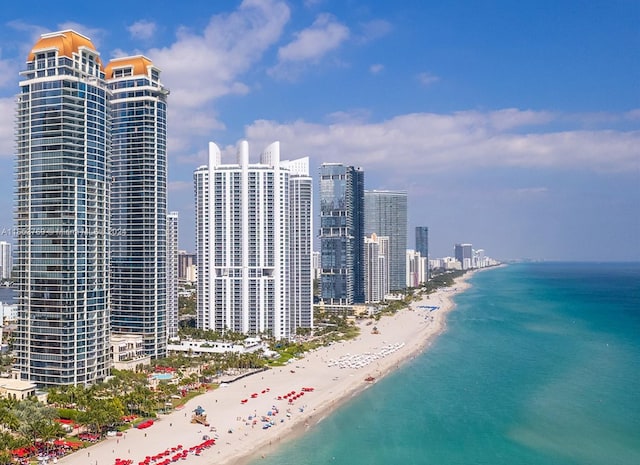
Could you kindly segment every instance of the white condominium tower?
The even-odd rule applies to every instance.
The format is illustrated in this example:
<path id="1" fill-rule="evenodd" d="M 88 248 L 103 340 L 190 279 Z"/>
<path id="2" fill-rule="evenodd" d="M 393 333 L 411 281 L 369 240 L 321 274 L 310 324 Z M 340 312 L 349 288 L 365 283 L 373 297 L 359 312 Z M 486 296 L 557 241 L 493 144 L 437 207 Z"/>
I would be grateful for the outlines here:
<path id="1" fill-rule="evenodd" d="M 179 323 L 178 319 L 179 301 L 178 295 L 179 273 L 179 250 L 178 229 L 179 216 L 178 212 L 174 211 L 167 214 L 167 260 L 166 264 L 167 284 L 167 335 L 168 339 L 175 338 L 178 336 Z"/>
<path id="2" fill-rule="evenodd" d="M 309 157 L 304 157 L 293 161 L 281 161 L 281 168 L 289 170 L 289 201 L 290 205 L 289 224 L 289 254 L 290 304 L 289 308 L 290 318 L 290 335 L 295 335 L 297 328 L 313 328 L 313 230 L 312 226 L 313 208 L 313 181 L 309 174 Z"/>
<path id="3" fill-rule="evenodd" d="M 18 327 L 15 339 L 17 360 L 16 365 L 23 379 L 42 385 L 86 385 L 105 378 L 109 368 L 109 278 L 110 126 L 110 113 L 105 73 L 98 53 L 89 39 L 72 30 L 42 35 L 28 55 L 26 70 L 21 72 L 20 91 L 17 97 L 16 132 L 16 186 L 15 207 L 18 297 Z"/>
<path id="4" fill-rule="evenodd" d="M 374 303 L 384 301 L 386 296 L 389 292 L 389 238 L 385 236 L 378 236 L 374 233 L 369 237 L 365 237 L 364 242 L 364 264 L 365 268 L 364 272 L 365 280 L 365 303 Z"/>
<path id="5" fill-rule="evenodd" d="M 159 80 L 160 71 L 144 55 L 113 59 L 106 68 L 106 77 L 111 93 L 112 136 L 111 251 L 111 327 L 114 334 L 135 334 L 143 336 L 145 353 L 153 358 L 166 357 L 167 331 L 167 288 L 166 261 L 167 257 L 166 136 L 167 90 Z"/>
<path id="6" fill-rule="evenodd" d="M 12 254 L 12 247 L 11 243 L 4 241 L 0 241 L 0 275 L 1 279 L 6 280 L 10 279 L 13 265 Z"/>
<path id="7" fill-rule="evenodd" d="M 311 324 L 311 192 L 307 191 L 308 161 L 280 162 L 279 142 L 269 145 L 260 156 L 259 164 L 249 164 L 248 142 L 241 141 L 235 164 L 221 164 L 221 150 L 212 142 L 209 146 L 209 165 L 198 168 L 194 173 L 196 209 L 196 238 L 198 277 L 197 308 L 197 326 L 202 329 L 220 331 L 228 330 L 253 335 L 270 334 L 279 339 L 292 337 L 297 325 Z M 299 176 L 300 185 L 292 188 L 291 177 Z M 309 215 L 303 215 L 291 209 L 305 209 Z M 292 306 L 292 291 L 295 301 Z"/>

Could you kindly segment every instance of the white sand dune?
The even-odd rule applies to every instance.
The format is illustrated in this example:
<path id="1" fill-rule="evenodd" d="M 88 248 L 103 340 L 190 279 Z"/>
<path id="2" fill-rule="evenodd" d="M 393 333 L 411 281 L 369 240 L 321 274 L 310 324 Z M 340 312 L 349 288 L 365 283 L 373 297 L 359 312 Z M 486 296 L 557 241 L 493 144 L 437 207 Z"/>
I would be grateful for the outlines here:
<path id="1" fill-rule="evenodd" d="M 364 379 L 370 376 L 378 379 L 429 346 L 434 337 L 444 329 L 446 315 L 453 307 L 451 299 L 454 294 L 467 288 L 468 272 L 450 288 L 441 289 L 393 316 L 385 316 L 375 323 L 380 334 L 371 334 L 372 325 L 361 323 L 361 333 L 356 339 L 317 349 L 286 367 L 272 369 L 243 379 L 190 400 L 183 409 L 161 417 L 147 430 L 128 430 L 123 436 L 110 438 L 59 460 L 61 465 L 114 465 L 116 458 L 133 460 L 133 465 L 178 445 L 187 448 L 201 443 L 205 434 L 216 439 L 216 444 L 199 455 L 191 454 L 179 462 L 186 465 L 241 464 L 269 454 L 284 441 L 305 433 L 340 404 L 370 384 Z M 210 427 L 190 423 L 191 413 L 199 405 L 206 410 Z M 284 395 L 293 392 L 299 395 L 303 388 L 313 388 L 290 403 Z M 270 419 L 273 425 L 264 430 L 262 417 Z M 434 312 L 420 306 L 439 307 Z"/>

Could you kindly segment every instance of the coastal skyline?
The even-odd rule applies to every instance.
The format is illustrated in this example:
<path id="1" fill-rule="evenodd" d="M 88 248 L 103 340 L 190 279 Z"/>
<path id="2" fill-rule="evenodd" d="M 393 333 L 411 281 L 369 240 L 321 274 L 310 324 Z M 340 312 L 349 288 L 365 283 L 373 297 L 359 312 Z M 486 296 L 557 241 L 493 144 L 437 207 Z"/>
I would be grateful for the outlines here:
<path id="1" fill-rule="evenodd" d="M 223 147 L 223 163 L 233 161 L 239 140 L 245 139 L 259 151 L 279 139 L 284 159 L 310 156 L 311 172 L 317 187 L 318 167 L 322 162 L 339 162 L 364 168 L 366 190 L 407 190 L 409 231 L 420 225 L 429 226 L 431 256 L 453 255 L 453 243 L 469 242 L 483 248 L 493 257 L 575 260 L 640 260 L 639 176 L 640 106 L 638 53 L 640 8 L 636 2 L 494 2 L 487 6 L 466 2 L 446 6 L 407 1 L 398 3 L 368 2 L 250 0 L 211 5 L 206 2 L 184 2 L 181 9 L 111 1 L 109 10 L 71 0 L 62 8 L 48 8 L 49 3 L 37 2 L 28 10 L 11 3 L 3 8 L 0 59 L 0 154 L 6 167 L 0 175 L 6 194 L 0 197 L 0 225 L 5 232 L 12 229 L 14 146 L 13 134 L 18 72 L 24 68 L 27 54 L 41 33 L 71 28 L 92 38 L 105 64 L 112 58 L 137 53 L 146 54 L 162 71 L 163 83 L 171 90 L 168 118 L 169 210 L 180 211 L 180 248 L 193 250 L 195 241 L 192 172 L 206 161 L 208 141 L 216 141 Z"/>

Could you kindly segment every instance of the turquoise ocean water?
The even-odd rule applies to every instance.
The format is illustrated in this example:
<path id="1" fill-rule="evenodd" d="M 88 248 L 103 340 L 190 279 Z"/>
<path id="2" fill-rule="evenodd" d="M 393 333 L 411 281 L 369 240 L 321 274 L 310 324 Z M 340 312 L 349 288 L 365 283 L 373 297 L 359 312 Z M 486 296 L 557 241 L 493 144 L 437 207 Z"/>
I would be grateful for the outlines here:
<path id="1" fill-rule="evenodd" d="M 299 438 L 256 461 L 255 465 L 308 465 L 331 464 L 358 465 L 422 464 L 455 465 L 485 464 L 490 465 L 640 465 L 640 264 L 594 264 L 533 263 L 511 265 L 478 273 L 471 278 L 472 288 L 456 297 L 457 308 L 448 317 L 447 329 L 430 349 L 366 390 Z"/>

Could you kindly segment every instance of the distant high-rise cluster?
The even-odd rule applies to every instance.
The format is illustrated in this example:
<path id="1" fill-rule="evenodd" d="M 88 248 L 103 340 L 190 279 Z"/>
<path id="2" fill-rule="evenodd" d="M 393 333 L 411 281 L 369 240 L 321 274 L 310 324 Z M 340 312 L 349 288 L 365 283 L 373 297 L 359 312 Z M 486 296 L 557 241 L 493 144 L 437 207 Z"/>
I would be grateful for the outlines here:
<path id="1" fill-rule="evenodd" d="M 473 252 L 472 244 L 468 244 L 455 244 L 454 249 L 454 255 L 456 260 L 461 263 L 463 271 L 464 270 L 472 268 Z"/>
<path id="2" fill-rule="evenodd" d="M 406 286 L 416 288 L 427 281 L 429 262 L 427 258 L 422 256 L 417 250 L 406 250 Z"/>
<path id="3" fill-rule="evenodd" d="M 71 30 L 42 35 L 28 55 L 26 70 L 21 72 L 20 92 L 17 98 L 16 137 L 17 142 L 15 215 L 16 231 L 16 271 L 19 313 L 16 337 L 17 366 L 22 378 L 42 385 L 87 384 L 103 379 L 109 373 L 109 342 L 112 331 L 142 335 L 147 355 L 158 357 L 166 355 L 166 97 L 168 93 L 159 81 L 159 71 L 147 58 L 139 56 L 117 59 L 105 66 L 91 40 Z"/>
<path id="4" fill-rule="evenodd" d="M 273 143 L 261 153 L 259 163 L 250 164 L 248 142 L 242 141 L 239 147 L 236 164 L 222 164 L 220 149 L 212 142 L 209 147 L 209 165 L 198 168 L 194 173 L 196 204 L 196 241 L 198 272 L 197 301 L 197 326 L 204 330 L 231 331 L 256 335 L 265 334 L 280 338 L 287 338 L 295 334 L 298 327 L 311 327 L 313 323 L 311 255 L 312 247 L 312 184 L 308 172 L 308 159 L 281 162 L 279 142 Z"/>
<path id="5" fill-rule="evenodd" d="M 189 253 L 184 250 L 179 250 L 178 255 L 178 278 L 180 282 L 188 283 L 192 283 L 196 282 L 197 272 L 196 257 L 196 253 Z"/>
<path id="6" fill-rule="evenodd" d="M 500 262 L 485 255 L 484 249 L 473 249 L 472 244 L 466 243 L 459 243 L 454 245 L 454 256 L 430 260 L 430 268 L 442 270 L 466 270 L 483 268 L 498 265 Z"/>

